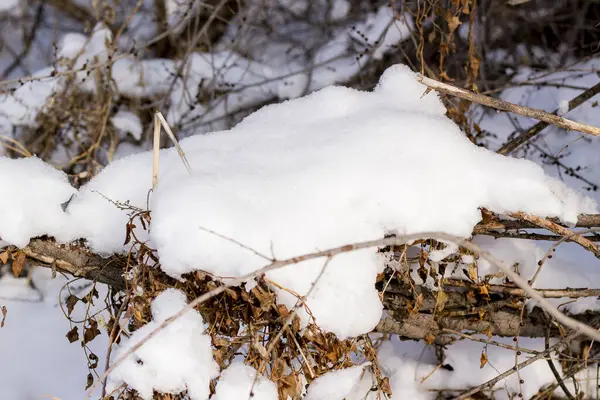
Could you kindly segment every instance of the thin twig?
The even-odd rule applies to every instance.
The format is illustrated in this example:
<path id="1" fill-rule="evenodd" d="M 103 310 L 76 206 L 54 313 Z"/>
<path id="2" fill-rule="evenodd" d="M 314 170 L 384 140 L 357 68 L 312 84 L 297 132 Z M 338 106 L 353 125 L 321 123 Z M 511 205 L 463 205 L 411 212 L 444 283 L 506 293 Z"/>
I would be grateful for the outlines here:
<path id="1" fill-rule="evenodd" d="M 456 397 L 454 400 L 464 400 L 469 398 L 475 394 L 487 389 L 492 388 L 495 384 L 516 372 L 537 361 L 550 355 L 554 351 L 564 344 L 576 338 L 579 334 L 575 331 L 558 343 L 537 355 L 531 357 L 492 379 Z"/>
<path id="2" fill-rule="evenodd" d="M 537 119 L 546 123 L 558 126 L 565 129 L 578 131 L 596 136 L 600 136 L 600 128 L 570 120 L 562 117 L 542 110 L 519 105 L 484 95 L 474 93 L 464 89 L 460 88 L 417 74 L 417 81 L 434 90 L 500 110 L 512 112 L 521 115 Z M 599 85 L 597 90 L 600 91 L 600 83 Z"/>
<path id="3" fill-rule="evenodd" d="M 547 122 L 541 121 L 522 133 L 502 146 L 497 152 L 498 154 L 507 155 L 537 135 L 548 126 L 551 125 Z M 569 101 L 568 106 L 568 111 L 571 111 L 600 92 L 600 83 L 599 83 L 588 89 Z M 552 115 L 558 113 L 558 109 L 551 114 Z"/>
<path id="4" fill-rule="evenodd" d="M 515 218 L 527 221 L 541 228 L 543 228 L 555 233 L 563 237 L 567 237 L 571 241 L 576 243 L 593 253 L 598 258 L 600 258 L 600 251 L 596 244 L 578 234 L 547 219 L 521 212 L 517 212 L 508 214 Z"/>

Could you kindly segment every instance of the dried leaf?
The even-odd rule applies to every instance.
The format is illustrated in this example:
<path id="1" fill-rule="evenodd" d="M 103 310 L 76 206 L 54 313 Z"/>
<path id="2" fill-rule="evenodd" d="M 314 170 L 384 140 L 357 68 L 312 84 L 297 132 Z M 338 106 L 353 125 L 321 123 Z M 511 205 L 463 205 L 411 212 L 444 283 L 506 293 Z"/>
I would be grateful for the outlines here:
<path id="1" fill-rule="evenodd" d="M 422 269 L 425 265 L 428 258 L 428 253 L 425 249 L 421 249 L 419 257 L 419 264 Z"/>
<path id="2" fill-rule="evenodd" d="M 293 318 L 291 326 L 293 332 L 299 332 L 300 330 L 300 319 L 297 315 Z"/>
<path id="3" fill-rule="evenodd" d="M 457 16 L 454 15 L 446 19 L 449 29 L 449 34 L 452 35 L 456 29 L 460 26 L 462 22 L 460 20 Z"/>
<path id="4" fill-rule="evenodd" d="M 271 379 L 272 380 L 276 382 L 280 379 L 281 379 L 286 369 L 286 364 L 285 362 L 282 358 L 278 358 L 275 362 L 274 367 L 273 365 Z"/>
<path id="5" fill-rule="evenodd" d="M 469 266 L 469 277 L 472 281 L 476 281 L 478 277 L 478 275 L 477 270 L 473 264 L 472 264 L 470 265 Z"/>
<path id="6" fill-rule="evenodd" d="M 93 375 L 90 372 L 87 376 L 86 390 L 90 388 L 93 385 L 94 381 Z"/>
<path id="7" fill-rule="evenodd" d="M 430 345 L 434 343 L 435 338 L 436 337 L 432 334 L 429 333 L 425 335 L 424 339 L 426 343 Z"/>
<path id="8" fill-rule="evenodd" d="M 491 327 L 488 327 L 483 333 L 489 338 L 487 339 L 491 339 L 492 337 L 493 336 Z"/>
<path id="9" fill-rule="evenodd" d="M 448 300 L 448 295 L 447 297 L 446 293 L 441 290 L 439 290 L 437 294 L 436 301 L 436 310 L 440 312 L 443 311 Z"/>
<path id="10" fill-rule="evenodd" d="M 382 381 L 381 379 L 380 387 L 382 391 L 386 394 L 391 397 L 392 395 L 391 385 L 390 385 L 388 377 L 383 377 Z"/>
<path id="11" fill-rule="evenodd" d="M 13 254 L 13 259 L 12 268 L 13 274 L 15 278 L 19 277 L 25 264 L 26 258 L 25 253 L 21 251 L 17 251 L 16 254 Z"/>
<path id="12" fill-rule="evenodd" d="M 66 335 L 66 336 L 70 343 L 72 343 L 79 340 L 78 326 L 74 326 Z"/>
<path id="13" fill-rule="evenodd" d="M 212 339 L 215 347 L 224 347 L 228 346 L 230 342 L 226 338 L 222 337 L 217 337 Z"/>
<path id="14" fill-rule="evenodd" d="M 485 314 L 485 310 L 482 308 L 481 307 L 478 311 L 479 319 L 482 320 L 483 320 L 483 318 Z"/>
<path id="15" fill-rule="evenodd" d="M 127 245 L 130 241 L 132 236 L 132 232 L 133 230 L 136 226 L 132 223 L 128 223 L 126 226 L 126 237 L 124 242 L 123 245 Z"/>
<path id="16" fill-rule="evenodd" d="M 78 297 L 71 294 L 71 295 L 68 296 L 65 302 L 65 303 L 67 307 L 67 315 L 70 316 L 76 304 L 80 299 Z"/>
<path id="17" fill-rule="evenodd" d="M 90 342 L 101 333 L 98 328 L 98 324 L 96 320 L 92 319 L 91 319 L 89 320 L 88 321 L 89 325 L 84 331 L 84 335 L 83 344 L 89 343 Z"/>
<path id="18" fill-rule="evenodd" d="M 282 304 L 278 304 L 277 307 L 278 314 L 282 317 L 285 318 L 289 315 L 289 311 L 286 306 Z"/>
<path id="19" fill-rule="evenodd" d="M 265 312 L 269 311 L 273 307 L 275 303 L 275 294 L 273 293 L 263 291 L 257 286 L 252 289 L 252 292 L 259 301 L 261 310 Z"/>
<path id="20" fill-rule="evenodd" d="M 1 308 L 0 306 L 0 311 L 2 315 L 2 319 L 0 323 L 0 328 L 3 328 L 5 324 L 6 314 L 7 316 L 7 310 L 6 306 L 2 306 Z"/>
<path id="21" fill-rule="evenodd" d="M 487 364 L 488 360 L 487 354 L 484 352 L 481 353 L 480 362 L 480 369 L 484 367 Z"/>
<path id="22" fill-rule="evenodd" d="M 234 290 L 230 288 L 226 288 L 225 291 L 233 300 L 237 300 L 239 296 L 237 292 L 237 291 Z"/>
<path id="23" fill-rule="evenodd" d="M 88 367 L 91 369 L 93 369 L 97 368 L 99 359 L 98 358 L 94 353 L 90 353 L 88 357 L 89 361 Z"/>
<path id="24" fill-rule="evenodd" d="M 485 297 L 489 297 L 489 293 L 488 289 L 486 285 L 481 285 L 479 289 L 480 289 L 480 294 Z"/>
<path id="25" fill-rule="evenodd" d="M 8 251 L 3 251 L 5 252 L 0 253 L 0 261 L 3 265 L 7 263 L 8 261 L 9 254 Z"/>
<path id="26" fill-rule="evenodd" d="M 252 346 L 259 354 L 264 360 L 268 360 L 269 358 L 269 356 L 267 350 L 262 344 L 258 343 L 258 341 L 256 341 L 252 343 Z"/>

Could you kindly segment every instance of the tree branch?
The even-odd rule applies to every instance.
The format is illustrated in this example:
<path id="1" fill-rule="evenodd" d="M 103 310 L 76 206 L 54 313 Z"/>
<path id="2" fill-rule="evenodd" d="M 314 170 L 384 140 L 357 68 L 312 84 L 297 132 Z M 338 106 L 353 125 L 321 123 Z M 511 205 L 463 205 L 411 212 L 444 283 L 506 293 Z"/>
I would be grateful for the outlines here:
<path id="1" fill-rule="evenodd" d="M 539 120 L 546 124 L 537 131 L 537 133 L 550 124 L 569 130 L 573 130 L 578 131 L 596 136 L 600 136 L 600 128 L 570 120 L 557 115 L 542 110 L 519 105 L 491 97 L 471 92 L 418 74 L 416 79 L 421 83 L 434 90 L 500 110 L 507 111 Z M 576 107 L 576 102 L 581 101 L 577 106 L 600 91 L 600 83 L 569 102 L 569 110 Z M 507 154 L 536 134 L 527 133 L 520 137 L 520 142 L 513 140 L 514 144 L 504 146 L 497 152 L 501 154 Z"/>

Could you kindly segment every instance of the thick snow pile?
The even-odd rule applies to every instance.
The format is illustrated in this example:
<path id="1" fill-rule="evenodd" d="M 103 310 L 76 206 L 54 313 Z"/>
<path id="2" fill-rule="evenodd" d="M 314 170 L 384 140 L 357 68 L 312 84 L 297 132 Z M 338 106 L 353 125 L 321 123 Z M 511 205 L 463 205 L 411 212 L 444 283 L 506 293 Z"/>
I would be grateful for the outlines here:
<path id="1" fill-rule="evenodd" d="M 176 394 L 186 390 L 191 400 L 206 400 L 210 394 L 209 381 L 218 375 L 218 367 L 213 358 L 210 337 L 203 333 L 205 329 L 203 319 L 197 311 L 189 311 L 155 335 L 117 367 L 109 377 L 117 386 L 122 380 L 138 392 L 144 400 L 152 399 L 154 390 L 159 392 Z M 163 321 L 179 312 L 186 304 L 185 294 L 175 289 L 166 289 L 152 303 L 152 321 L 135 332 L 125 344 L 121 346 L 115 356 L 115 360 L 126 352 L 160 325 Z"/>
<path id="2" fill-rule="evenodd" d="M 215 394 L 210 400 L 229 400 L 240 399 L 265 400 L 278 400 L 278 394 L 276 385 L 271 381 L 260 375 L 256 378 L 256 370 L 239 362 L 235 362 L 224 370 L 221 374 L 215 390 Z"/>
<path id="3" fill-rule="evenodd" d="M 241 276 L 265 265 L 267 260 L 218 235 L 233 239 L 261 253 L 283 259 L 354 242 L 379 238 L 392 231 L 402 234 L 437 231 L 468 237 L 480 219 L 480 206 L 499 213 L 518 210 L 574 222 L 578 214 L 596 211 L 593 201 L 579 196 L 529 161 L 506 158 L 471 144 L 455 124 L 444 116 L 445 109 L 435 93 L 423 97 L 424 88 L 406 66 L 388 68 L 374 92 L 363 92 L 340 87 L 329 87 L 303 98 L 263 108 L 229 131 L 191 137 L 181 142 L 195 173 L 189 175 L 174 150 L 161 151 L 161 173 L 158 186 L 150 197 L 152 220 L 149 239 L 158 250 L 163 270 L 174 276 L 201 269 L 222 277 Z M 63 212 L 60 206 L 71 195 L 65 182 L 55 178 L 58 192 L 53 202 L 43 199 L 49 217 L 69 223 L 43 225 L 37 218 L 21 224 L 18 231 L 34 235 L 46 233 L 62 240 L 86 238 L 93 250 L 108 253 L 122 251 L 128 212 L 115 207 L 116 200 L 146 209 L 151 182 L 152 154 L 143 153 L 113 162 L 79 192 Z M 382 307 L 374 287 L 375 277 L 382 267 L 373 248 L 335 257 L 306 301 L 319 326 L 344 338 L 370 331 L 380 319 Z M 324 265 L 324 260 L 313 260 L 268 273 L 268 278 L 283 287 L 302 295 L 307 294 Z M 23 213 L 18 197 L 0 199 L 0 211 Z M 3 178 L 2 185 L 10 191 L 27 183 L 28 170 L 21 168 L 24 178 L 18 181 Z M 297 299 L 282 289 L 279 299 L 291 308 Z M 11 171 L 20 161 L 4 160 L 6 171 Z M 0 233 L 18 229 L 0 222 Z M 23 204 L 33 201 L 25 190 Z M 25 239 L 22 233 L 17 244 L 22 245 Z M 350 307 L 356 312 L 344 313 Z"/>
<path id="4" fill-rule="evenodd" d="M 308 387 L 305 400 L 343 400 L 355 392 L 361 380 L 361 376 L 365 373 L 364 371 L 367 364 L 353 366 L 348 368 L 328 372 L 314 380 Z"/>
<path id="5" fill-rule="evenodd" d="M 35 157 L 14 160 L 0 156 L 0 181 L 4 188 L 0 203 L 0 240 L 22 247 L 28 244 L 30 238 L 43 235 L 49 232 L 59 233 L 62 229 L 67 229 L 68 219 L 66 214 L 62 212 L 61 204 L 69 199 L 76 191 L 69 183 L 66 175 Z"/>

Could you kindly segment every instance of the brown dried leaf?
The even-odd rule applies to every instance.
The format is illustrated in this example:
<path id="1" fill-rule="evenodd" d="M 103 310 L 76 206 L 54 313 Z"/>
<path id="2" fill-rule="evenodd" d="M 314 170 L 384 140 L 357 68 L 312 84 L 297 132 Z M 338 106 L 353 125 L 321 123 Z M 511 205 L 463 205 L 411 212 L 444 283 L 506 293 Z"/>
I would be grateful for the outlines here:
<path id="1" fill-rule="evenodd" d="M 391 385 L 390 385 L 388 377 L 383 377 L 382 381 L 381 379 L 380 387 L 382 391 L 386 394 L 391 397 L 392 395 Z"/>
<path id="2" fill-rule="evenodd" d="M 293 331 L 294 332 L 299 332 L 300 330 L 300 319 L 297 315 L 293 318 L 291 326 Z"/>
<path id="3" fill-rule="evenodd" d="M 0 323 L 0 328 L 3 328 L 5 324 L 6 314 L 7 316 L 7 310 L 6 306 L 2 306 L 1 308 L 0 306 L 0 311 L 2 315 L 2 319 Z"/>
<path id="4" fill-rule="evenodd" d="M 448 300 L 448 296 L 447 295 L 444 291 L 440 290 L 439 290 L 437 294 L 436 301 L 436 310 L 440 312 L 443 311 Z"/>
<path id="5" fill-rule="evenodd" d="M 259 354 L 263 359 L 267 360 L 269 359 L 269 355 L 266 348 L 261 344 L 257 341 L 254 341 L 252 345 L 253 347 Z"/>
<path id="6" fill-rule="evenodd" d="M 265 312 L 269 311 L 273 307 L 275 303 L 275 294 L 269 292 L 263 291 L 257 286 L 251 290 L 252 292 L 259 301 L 261 310 Z"/>
<path id="7" fill-rule="evenodd" d="M 75 326 L 66 334 L 66 336 L 70 343 L 72 343 L 79 340 L 78 328 L 79 327 Z"/>
<path id="8" fill-rule="evenodd" d="M 481 353 L 480 362 L 480 369 L 481 369 L 487 364 L 488 360 L 487 354 L 484 352 Z"/>
<path id="9" fill-rule="evenodd" d="M 302 384 L 300 380 L 293 373 L 284 377 L 278 381 L 278 388 L 279 398 L 288 399 L 286 398 L 296 399 L 300 398 L 302 391 Z"/>
<path id="10" fill-rule="evenodd" d="M 480 289 L 480 294 L 485 297 L 489 297 L 489 293 L 488 289 L 486 285 L 481 285 L 479 289 Z"/>
<path id="11" fill-rule="evenodd" d="M 133 230 L 136 226 L 132 223 L 131 222 L 126 225 L 126 237 L 124 242 L 123 245 L 127 245 L 130 241 L 132 236 L 132 232 Z"/>
<path id="12" fill-rule="evenodd" d="M 8 251 L 3 251 L 5 252 L 0 253 L 0 261 L 3 265 L 7 263 L 8 261 L 9 255 Z"/>
<path id="13" fill-rule="evenodd" d="M 214 350 L 213 351 L 213 356 L 218 365 L 222 368 L 224 368 L 225 367 L 224 362 L 224 358 L 226 351 L 226 349 L 222 348 L 224 349 Z"/>
<path id="14" fill-rule="evenodd" d="M 461 24 L 462 23 L 458 17 L 454 15 L 449 17 L 446 20 L 448 24 L 449 29 L 449 33 L 451 36 L 454 32 Z"/>
<path id="15" fill-rule="evenodd" d="M 430 345 L 434 343 L 435 338 L 436 337 L 432 334 L 429 333 L 425 335 L 424 339 L 426 343 Z"/>
<path id="16" fill-rule="evenodd" d="M 491 339 L 492 337 L 493 336 L 491 327 L 488 327 L 483 333 L 489 338 L 487 339 Z"/>
<path id="17" fill-rule="evenodd" d="M 289 315 L 289 311 L 286 306 L 282 304 L 278 304 L 277 307 L 277 311 L 280 316 L 284 318 L 285 318 Z"/>
<path id="18" fill-rule="evenodd" d="M 425 265 L 426 261 L 428 257 L 428 253 L 425 249 L 421 249 L 419 257 L 419 264 L 422 269 Z"/>
<path id="19" fill-rule="evenodd" d="M 13 256 L 12 270 L 15 278 L 20 276 L 26 260 L 26 256 L 24 252 L 20 251 L 17 251 Z"/>
<path id="20" fill-rule="evenodd" d="M 477 270 L 473 264 L 469 265 L 469 271 L 468 269 L 469 274 L 469 278 L 473 281 L 476 281 L 478 277 L 478 275 Z"/>
<path id="21" fill-rule="evenodd" d="M 273 367 L 272 370 L 271 380 L 275 381 L 276 382 L 280 379 L 282 378 L 284 372 L 285 372 L 287 364 L 286 363 L 282 358 L 278 358 L 275 362 Z"/>
<path id="22" fill-rule="evenodd" d="M 485 314 L 485 310 L 482 308 L 481 307 L 478 311 L 479 319 L 482 320 L 483 320 L 483 318 Z"/>
<path id="23" fill-rule="evenodd" d="M 237 291 L 234 290 L 230 288 L 228 288 L 224 291 L 234 300 L 237 300 L 239 296 L 237 292 Z"/>
<path id="24" fill-rule="evenodd" d="M 91 319 L 89 320 L 88 321 L 89 325 L 84 331 L 84 336 L 83 343 L 85 344 L 90 342 L 101 333 L 98 328 L 98 324 L 96 320 L 92 319 Z"/>
<path id="25" fill-rule="evenodd" d="M 215 347 L 225 347 L 229 345 L 229 340 L 223 337 L 215 337 L 217 338 L 213 338 L 213 343 Z"/>
<path id="26" fill-rule="evenodd" d="M 71 294 L 71 295 L 68 296 L 65 302 L 67 307 L 67 315 L 70 316 L 76 304 L 80 299 L 78 297 Z"/>
<path id="27" fill-rule="evenodd" d="M 87 381 L 85 390 L 89 389 L 93 384 L 94 382 L 94 380 L 93 376 L 90 372 L 87 376 Z"/>

